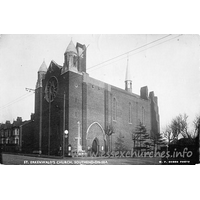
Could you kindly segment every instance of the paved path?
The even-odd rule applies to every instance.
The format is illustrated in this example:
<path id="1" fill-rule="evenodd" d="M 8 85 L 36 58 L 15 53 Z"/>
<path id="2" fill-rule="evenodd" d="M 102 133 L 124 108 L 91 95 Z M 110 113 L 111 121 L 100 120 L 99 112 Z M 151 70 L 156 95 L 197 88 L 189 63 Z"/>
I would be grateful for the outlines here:
<path id="1" fill-rule="evenodd" d="M 8 165 L 82 165 L 80 164 L 87 165 L 158 165 L 160 160 L 160 158 L 103 158 L 97 157 L 99 158 L 86 157 L 80 158 L 82 157 L 74 158 L 64 158 L 64 159 L 52 157 L 53 158 L 41 157 L 36 157 L 19 155 L 7 154 L 3 154 L 3 164 Z"/>

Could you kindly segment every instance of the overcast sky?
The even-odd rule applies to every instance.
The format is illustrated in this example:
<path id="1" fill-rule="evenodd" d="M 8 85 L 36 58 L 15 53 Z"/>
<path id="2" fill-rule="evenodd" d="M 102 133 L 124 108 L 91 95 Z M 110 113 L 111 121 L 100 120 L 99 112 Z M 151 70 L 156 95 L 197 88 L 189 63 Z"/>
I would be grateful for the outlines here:
<path id="1" fill-rule="evenodd" d="M 64 53 L 72 37 L 74 44 L 78 42 L 88 46 L 87 53 L 87 67 L 89 75 L 94 78 L 124 89 L 125 74 L 127 63 L 127 58 L 129 58 L 129 65 L 131 69 L 133 85 L 133 93 L 139 94 L 141 86 L 148 86 L 149 92 L 153 90 L 158 99 L 161 129 L 162 129 L 170 122 L 172 118 L 180 114 L 186 113 L 189 117 L 189 122 L 193 121 L 196 115 L 200 113 L 200 39 L 199 35 L 171 35 L 167 37 L 167 35 L 142 35 L 1 35 L 0 40 L 0 72 L 1 76 L 0 83 L 0 123 L 10 120 L 13 121 L 17 116 L 21 116 L 25 120 L 30 119 L 30 114 L 34 112 L 34 92 L 26 92 L 25 88 L 30 88 L 34 89 L 37 81 L 37 72 L 44 59 L 47 65 L 53 60 L 60 65 L 63 65 L 64 57 Z M 156 42 L 113 60 L 102 65 L 94 66 L 107 60 L 135 49 L 163 37 L 165 38 Z"/>

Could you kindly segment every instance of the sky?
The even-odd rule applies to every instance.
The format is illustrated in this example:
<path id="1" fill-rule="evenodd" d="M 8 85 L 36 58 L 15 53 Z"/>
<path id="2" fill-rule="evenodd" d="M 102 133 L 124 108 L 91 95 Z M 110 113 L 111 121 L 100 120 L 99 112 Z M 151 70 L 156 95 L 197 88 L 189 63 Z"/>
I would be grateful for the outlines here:
<path id="1" fill-rule="evenodd" d="M 200 114 L 200 39 L 199 35 L 175 34 L 170 35 L 166 34 L 140 34 L 101 35 L 93 34 L 86 35 L 82 34 L 78 35 L 69 34 L 55 35 L 41 35 L 37 34 L 21 35 L 14 34 L 10 35 L 0 35 L 0 72 L 1 76 L 0 83 L 0 123 L 5 123 L 6 119 L 12 121 L 19 116 L 26 120 L 30 119 L 31 113 L 34 113 L 34 92 L 27 92 L 25 88 L 35 89 L 37 78 L 37 72 L 44 59 L 48 67 L 52 59 L 60 65 L 63 65 L 64 59 L 64 53 L 71 39 L 74 43 L 78 42 L 87 46 L 87 72 L 92 77 L 123 89 L 125 88 L 125 77 L 127 62 L 127 58 L 130 67 L 133 86 L 133 93 L 140 95 L 140 88 L 144 86 L 148 86 L 149 92 L 153 90 L 158 99 L 161 131 L 175 116 L 186 113 L 189 117 L 187 121 L 191 124 L 197 114 Z M 119 56 L 119 57 L 103 64 L 99 65 L 100 63 Z"/>

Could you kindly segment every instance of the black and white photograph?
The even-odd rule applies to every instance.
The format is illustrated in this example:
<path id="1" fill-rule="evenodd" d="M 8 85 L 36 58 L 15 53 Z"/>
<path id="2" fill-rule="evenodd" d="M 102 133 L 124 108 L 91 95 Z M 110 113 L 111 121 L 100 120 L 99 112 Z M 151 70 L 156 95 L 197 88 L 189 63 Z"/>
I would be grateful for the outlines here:
<path id="1" fill-rule="evenodd" d="M 199 90 L 200 86 L 200 36 L 196 34 L 0 34 L 0 70 L 1 74 L 0 85 L 1 96 L 0 101 L 0 129 L 1 163 L 5 165 L 193 165 L 199 163 L 200 94 Z"/>
<path id="2" fill-rule="evenodd" d="M 1 1 L 0 24 L 0 175 L 1 199 L 19 199 L 24 200 L 49 199 L 93 199 L 97 200 L 108 199 L 112 200 L 147 199 L 161 200 L 178 199 L 185 200 L 199 198 L 199 162 L 200 94 L 200 47 L 199 4 L 198 0 L 184 1 L 133 0 L 117 1 L 78 1 L 55 1 L 37 0 L 31 1 L 19 0 L 14 0 Z"/>

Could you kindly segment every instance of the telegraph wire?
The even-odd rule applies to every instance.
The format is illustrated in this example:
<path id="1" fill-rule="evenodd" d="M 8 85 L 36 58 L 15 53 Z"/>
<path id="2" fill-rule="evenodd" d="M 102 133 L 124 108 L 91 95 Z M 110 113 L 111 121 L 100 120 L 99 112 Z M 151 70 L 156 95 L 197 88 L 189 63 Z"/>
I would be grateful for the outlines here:
<path id="1" fill-rule="evenodd" d="M 25 94 L 21 96 L 6 104 L 5 105 L 0 107 L 0 110 L 5 108 L 15 103 L 20 101 L 21 100 L 22 100 L 27 97 L 32 96 L 28 93 Z M 34 89 L 26 88 L 25 89 L 26 91 L 31 92 L 35 92 L 35 90 Z"/>
<path id="2" fill-rule="evenodd" d="M 0 109 L 10 104 L 11 104 L 17 100 L 23 98 L 23 97 L 28 95 L 28 93 L 25 94 L 15 99 L 8 103 L 3 106 L 0 107 Z"/>
<path id="3" fill-rule="evenodd" d="M 170 40 L 166 40 L 157 44 L 156 44 L 153 46 L 151 46 L 142 50 L 132 54 L 130 54 L 129 55 L 128 52 L 125 54 L 124 52 L 123 56 L 126 55 L 128 54 L 128 56 L 129 56 L 129 57 L 144 51 L 148 49 L 152 48 L 166 42 L 174 39 L 178 37 L 180 37 L 184 34 L 180 34 L 180 35 L 174 37 L 169 39 Z M 121 60 L 125 59 L 126 58 L 122 58 L 118 59 L 110 63 L 99 66 L 98 68 L 92 69 L 90 70 L 95 70 L 100 68 L 104 66 L 106 66 Z"/>
<path id="4" fill-rule="evenodd" d="M 132 50 L 117 56 L 102 62 L 98 64 L 94 65 L 91 67 L 87 68 L 87 70 L 90 70 L 98 66 L 100 66 L 100 67 L 97 68 L 111 64 L 112 63 L 114 63 L 112 62 L 107 64 L 104 64 L 115 59 L 126 55 L 137 50 L 149 45 L 164 39 L 170 36 L 172 36 L 172 34 L 170 34 L 168 35 L 158 39 L 146 44 L 136 48 Z M 136 54 L 129 54 L 132 56 L 148 49 L 152 48 L 156 46 L 164 43 L 174 39 L 178 37 L 182 36 L 182 34 L 179 35 L 159 43 L 153 46 L 151 46 L 148 48 L 146 48 L 140 51 L 135 53 Z M 120 60 L 121 60 L 121 59 L 117 59 Z M 123 59 L 125 58 L 121 58 Z M 113 61 L 115 62 L 117 61 Z M 103 65 L 101 66 L 99 65 Z"/>
<path id="5" fill-rule="evenodd" d="M 97 68 L 97 69 L 104 66 L 111 64 L 120 60 L 125 59 L 123 58 L 119 59 L 113 62 L 106 64 L 104 64 L 115 59 L 126 55 L 137 50 L 154 43 L 166 38 L 172 35 L 173 34 L 169 34 L 163 37 L 153 41 L 149 43 L 136 48 L 132 50 L 117 56 L 102 62 L 93 66 L 88 68 L 87 70 L 91 70 L 91 69 L 96 67 L 99 66 L 101 66 Z M 0 106 L 0 110 L 10 106 L 13 104 L 18 102 L 34 94 L 32 92 L 30 95 L 28 94 L 23 95 L 20 97 L 1 107 Z M 183 35 L 184 34 L 181 34 L 179 35 L 164 41 L 157 44 L 144 49 L 140 51 L 133 54 L 131 54 L 128 56 L 132 56 L 139 53 L 151 48 L 152 48 L 159 45 L 174 39 Z M 60 97 L 58 98 L 63 98 L 61 97 Z"/>
<path id="6" fill-rule="evenodd" d="M 20 97 L 16 99 L 5 105 L 1 107 L 0 106 L 0 110 L 2 110 L 20 101 L 26 98 L 31 96 L 32 95 L 34 94 L 32 92 L 31 94 L 27 94 L 23 95 Z"/>
<path id="7" fill-rule="evenodd" d="M 129 53 L 137 50 L 144 47 L 156 42 L 163 39 L 168 37 L 172 35 L 173 34 L 167 34 L 169 35 L 160 38 L 151 42 L 136 48 L 127 52 L 112 58 L 102 62 L 93 66 L 88 68 L 89 69 L 90 69 L 103 64 L 108 62 L 117 58 L 125 55 Z"/>

